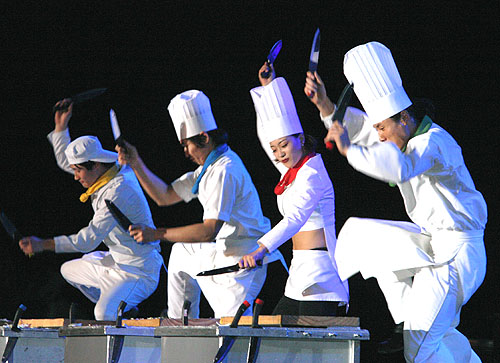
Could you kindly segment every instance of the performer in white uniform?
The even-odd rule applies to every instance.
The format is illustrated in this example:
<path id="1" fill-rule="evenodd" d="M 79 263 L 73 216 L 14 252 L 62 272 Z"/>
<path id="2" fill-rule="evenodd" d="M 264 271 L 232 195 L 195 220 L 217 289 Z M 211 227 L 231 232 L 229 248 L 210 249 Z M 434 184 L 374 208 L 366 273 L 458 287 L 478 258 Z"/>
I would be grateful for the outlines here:
<path id="1" fill-rule="evenodd" d="M 252 89 L 251 93 L 257 114 L 257 128 L 259 138 L 265 151 L 281 172 L 283 177 L 275 189 L 279 209 L 284 218 L 272 230 L 259 239 L 259 249 L 241 259 L 240 266 L 253 266 L 269 252 L 275 251 L 281 245 L 292 238 L 293 256 L 284 294 L 274 310 L 273 314 L 304 315 L 336 315 L 338 304 L 346 305 L 349 299 L 347 281 L 342 282 L 338 275 L 334 256 L 336 241 L 334 210 L 334 192 L 332 184 L 320 155 L 315 153 L 315 139 L 304 135 L 290 90 L 284 78 L 275 78 L 274 70 L 267 63 L 259 70 L 259 76 L 262 86 Z M 271 77 L 264 79 L 260 75 L 264 71 L 271 72 Z"/>
<path id="2" fill-rule="evenodd" d="M 364 278 L 375 277 L 385 296 L 390 311 L 396 323 L 404 322 L 404 352 L 407 362 L 473 362 L 480 361 L 467 340 L 456 328 L 459 322 L 461 308 L 478 288 L 484 279 L 486 267 L 486 258 L 483 240 L 483 233 L 487 218 L 486 204 L 481 194 L 477 191 L 466 167 L 458 144 L 446 131 L 432 121 L 421 101 L 412 103 L 403 89 L 401 79 L 389 49 L 376 41 L 353 48 L 344 57 L 344 72 L 366 112 L 351 108 L 347 111 L 344 126 L 335 121 L 324 139 L 335 142 L 339 151 L 355 169 L 372 177 L 397 185 L 403 197 L 408 215 L 414 223 L 354 218 L 350 218 L 343 227 L 339 235 L 336 254 L 340 276 L 346 278 L 360 271 Z M 316 91 L 324 96 L 324 87 L 318 75 L 308 74 L 305 92 Z M 332 123 L 333 103 L 323 99 L 319 108 L 326 124 Z M 323 106 L 330 103 L 330 110 Z"/>
<path id="3" fill-rule="evenodd" d="M 191 90 L 182 93 L 173 98 L 168 107 L 179 141 L 187 157 L 200 166 L 195 171 L 186 173 L 169 185 L 162 181 L 148 169 L 133 146 L 127 143 L 127 150 L 118 147 L 120 162 L 129 164 L 134 170 L 143 188 L 160 205 L 170 205 L 183 201 L 187 202 L 197 197 L 203 207 L 203 222 L 181 227 L 156 229 L 141 225 L 132 226 L 131 233 L 137 241 L 142 242 L 158 239 L 175 243 L 170 256 L 168 280 L 168 315 L 172 318 L 181 318 L 183 300 L 189 300 L 192 307 L 190 317 L 197 317 L 200 287 L 213 310 L 216 318 L 223 316 L 233 316 L 243 301 L 253 302 L 264 284 L 267 268 L 266 264 L 257 269 L 243 269 L 237 272 L 211 276 L 195 277 L 198 272 L 237 263 L 242 256 L 257 249 L 257 240 L 270 229 L 269 220 L 263 216 L 258 195 L 250 177 L 241 160 L 227 145 L 227 134 L 218 128 L 212 114 L 209 100 L 201 91 Z M 281 258 L 279 252 L 266 259 L 266 263 Z"/>
<path id="4" fill-rule="evenodd" d="M 121 167 L 117 162 L 117 153 L 103 150 L 98 138 L 91 136 L 83 136 L 71 142 L 67 125 L 72 113 L 72 106 L 66 111 L 57 111 L 55 115 L 55 130 L 47 136 L 53 147 L 58 166 L 69 173 L 73 173 L 75 179 L 88 189 L 79 199 L 84 202 L 90 199 L 94 210 L 94 215 L 88 226 L 82 229 L 76 234 L 68 236 L 58 236 L 51 239 L 43 239 L 33 236 L 25 238 L 19 243 L 22 250 L 27 254 L 37 253 L 46 250 L 62 253 L 87 252 L 94 250 L 102 242 L 109 248 L 109 252 L 97 251 L 86 254 L 81 258 L 69 261 L 62 265 L 61 270 L 63 277 L 96 304 L 94 311 L 96 320 L 115 320 L 119 304 L 123 299 L 127 304 L 125 311 L 130 310 L 151 295 L 158 285 L 160 269 L 163 261 L 160 252 L 159 240 L 148 244 L 139 244 L 125 231 L 118 225 L 105 204 L 106 199 L 111 200 L 130 220 L 153 226 L 152 216 L 144 194 L 133 172 L 127 167 Z"/>

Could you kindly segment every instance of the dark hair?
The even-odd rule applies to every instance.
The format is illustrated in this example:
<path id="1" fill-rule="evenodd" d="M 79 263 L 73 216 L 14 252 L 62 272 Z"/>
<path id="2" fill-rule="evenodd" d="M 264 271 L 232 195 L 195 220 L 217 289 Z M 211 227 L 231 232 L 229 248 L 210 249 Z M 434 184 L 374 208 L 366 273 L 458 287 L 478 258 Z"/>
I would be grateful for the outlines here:
<path id="1" fill-rule="evenodd" d="M 82 167 L 88 170 L 92 170 L 94 167 L 96 162 L 94 161 L 88 161 L 82 163 L 76 164 L 77 166 Z M 113 162 L 109 163 L 99 162 L 107 169 L 108 169 L 112 167 L 117 163 Z"/>
<path id="2" fill-rule="evenodd" d="M 219 128 L 206 132 L 212 140 L 215 146 L 227 143 L 229 138 L 227 132 L 222 129 Z M 189 140 L 199 148 L 203 148 L 207 146 L 207 138 L 203 135 L 196 135 L 186 139 Z"/>
<path id="3" fill-rule="evenodd" d="M 317 145 L 317 141 L 313 136 L 306 134 L 304 134 L 304 142 L 303 149 L 306 155 L 307 154 L 316 152 Z M 293 134 L 292 136 L 297 137 L 299 137 L 300 134 L 298 132 L 297 134 Z"/>
<path id="4" fill-rule="evenodd" d="M 435 117 L 435 109 L 433 104 L 431 100 L 424 98 L 415 98 L 412 104 L 406 110 L 411 117 L 418 123 L 421 122 L 425 115 L 429 116 L 433 121 Z M 401 118 L 401 112 L 400 112 L 390 118 L 398 122 Z"/>

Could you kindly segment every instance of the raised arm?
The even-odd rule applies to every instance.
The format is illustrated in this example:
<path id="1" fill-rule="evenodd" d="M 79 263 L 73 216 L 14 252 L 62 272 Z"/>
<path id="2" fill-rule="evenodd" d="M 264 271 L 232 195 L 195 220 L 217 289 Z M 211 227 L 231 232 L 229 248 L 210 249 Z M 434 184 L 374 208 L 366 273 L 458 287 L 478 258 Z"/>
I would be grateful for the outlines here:
<path id="1" fill-rule="evenodd" d="M 310 100 L 318 109 L 322 118 L 323 118 L 334 113 L 335 107 L 334 103 L 331 101 L 327 95 L 326 90 L 324 83 L 316 71 L 314 74 L 309 71 L 307 71 L 304 89 L 304 93 L 307 95 Z"/>
<path id="2" fill-rule="evenodd" d="M 71 103 L 69 107 L 55 112 L 54 117 L 55 128 L 47 137 L 53 148 L 57 164 L 61 169 L 69 173 L 74 174 L 68 163 L 65 153 L 66 148 L 71 141 L 68 128 L 69 119 L 71 120 L 73 104 Z M 56 103 L 57 106 L 58 104 L 71 102 L 69 100 L 65 99 Z"/>
<path id="3" fill-rule="evenodd" d="M 160 206 L 168 206 L 180 202 L 182 199 L 174 190 L 171 185 L 169 185 L 151 171 L 145 164 L 139 155 L 136 148 L 128 142 L 124 141 L 126 147 L 124 148 L 117 145 L 115 149 L 118 153 L 118 162 L 123 165 L 128 164 L 134 171 L 142 187 L 151 198 Z"/>

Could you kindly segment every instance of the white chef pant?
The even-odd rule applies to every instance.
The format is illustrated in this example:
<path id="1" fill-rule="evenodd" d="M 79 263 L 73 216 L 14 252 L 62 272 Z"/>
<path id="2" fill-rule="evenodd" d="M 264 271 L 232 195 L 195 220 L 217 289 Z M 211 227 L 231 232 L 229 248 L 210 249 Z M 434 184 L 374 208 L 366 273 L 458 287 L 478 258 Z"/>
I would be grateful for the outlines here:
<path id="1" fill-rule="evenodd" d="M 215 250 L 215 243 L 174 243 L 170 255 L 168 269 L 168 318 L 181 318 L 184 300 L 189 300 L 191 304 L 189 318 L 199 318 L 199 312 L 200 290 L 204 295 L 214 312 L 214 317 L 219 318 L 223 316 L 234 316 L 240 305 L 246 300 L 251 304 L 258 295 L 265 281 L 267 270 L 267 265 L 258 268 L 242 270 L 235 272 L 213 276 L 195 277 L 199 272 L 237 263 L 238 257 L 226 257 Z M 251 307 L 246 310 L 245 315 L 251 315 Z"/>
<path id="2" fill-rule="evenodd" d="M 373 272 L 386 299 L 390 311 L 396 323 L 404 322 L 405 359 L 409 362 L 475 362 L 480 360 L 472 349 L 466 337 L 456 330 L 459 320 L 461 308 L 480 285 L 485 276 L 486 258 L 482 238 L 464 243 L 452 260 L 442 264 L 411 268 L 394 272 L 390 269 L 396 264 L 418 262 L 418 256 L 398 255 L 389 256 L 395 251 L 387 250 L 386 246 L 395 246 L 407 253 L 413 250 L 412 243 L 416 247 L 426 239 L 418 235 L 416 226 L 400 222 L 351 218 L 340 232 L 337 246 L 350 253 L 337 258 L 337 263 L 349 263 L 348 259 L 357 260 L 359 267 L 365 278 L 371 277 L 366 271 Z M 344 244 L 352 244 L 349 248 L 345 248 Z M 361 264 L 371 264 L 368 268 Z M 355 250 L 357 256 L 352 255 Z"/>
<path id="3" fill-rule="evenodd" d="M 81 258 L 65 262 L 61 267 L 61 273 L 65 280 L 72 285 L 77 288 L 88 298 L 95 303 L 94 313 L 96 320 L 116 320 L 118 307 L 123 299 L 127 304 L 125 312 L 136 306 L 150 296 L 156 289 L 158 284 L 158 280 L 149 276 L 142 276 L 121 270 L 115 264 L 113 268 L 90 262 L 91 261 Z"/>

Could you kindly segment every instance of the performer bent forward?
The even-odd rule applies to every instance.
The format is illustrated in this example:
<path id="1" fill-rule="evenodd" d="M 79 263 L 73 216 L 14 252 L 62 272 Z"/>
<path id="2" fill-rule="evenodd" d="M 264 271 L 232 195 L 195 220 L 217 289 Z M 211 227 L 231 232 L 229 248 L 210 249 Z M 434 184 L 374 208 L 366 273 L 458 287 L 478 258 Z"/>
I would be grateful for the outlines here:
<path id="1" fill-rule="evenodd" d="M 144 194 L 133 172 L 127 167 L 121 167 L 117 162 L 117 153 L 103 150 L 98 138 L 91 136 L 83 136 L 70 143 L 68 124 L 72 114 L 72 104 L 67 111 L 57 111 L 55 115 L 55 130 L 47 136 L 53 147 L 58 166 L 69 173 L 73 173 L 76 181 L 80 182 L 88 190 L 79 197 L 82 202 L 91 200 L 94 215 L 88 226 L 82 229 L 76 234 L 68 236 L 58 236 L 51 239 L 43 239 L 33 236 L 25 238 L 18 243 L 26 255 L 48 250 L 60 253 L 88 252 L 93 250 L 102 242 L 109 248 L 109 252 L 97 251 L 86 254 L 81 258 L 69 261 L 62 265 L 61 270 L 63 277 L 96 304 L 94 311 L 96 320 L 115 320 L 119 304 L 123 299 L 127 304 L 125 311 L 130 310 L 151 295 L 158 285 L 160 269 L 163 263 L 158 240 L 148 244 L 139 244 L 125 231 L 120 228 L 105 204 L 106 199 L 110 200 L 131 220 L 153 226 L 152 216 Z"/>
<path id="2" fill-rule="evenodd" d="M 270 229 L 269 220 L 263 216 L 259 198 L 250 176 L 240 158 L 227 145 L 227 132 L 217 128 L 208 97 L 200 91 L 190 90 L 173 97 L 168 107 L 178 138 L 186 156 L 200 166 L 193 172 L 188 172 L 169 185 L 164 182 L 150 171 L 139 156 L 135 147 L 127 143 L 126 149 L 118 147 L 120 162 L 129 164 L 135 172 L 142 186 L 157 204 L 166 206 L 198 198 L 203 208 L 203 222 L 174 228 L 152 228 L 142 225 L 131 226 L 131 233 L 138 242 L 145 242 L 157 239 L 176 243 L 172 246 L 168 270 L 168 317 L 181 318 L 184 299 L 191 302 L 191 317 L 198 317 L 200 288 L 213 310 L 216 318 L 223 316 L 233 316 L 243 301 L 253 302 L 264 284 L 268 263 L 282 257 L 278 252 L 268 258 L 260 269 L 245 269 L 223 275 L 196 277 L 197 272 L 234 264 L 244 255 L 257 249 L 257 240 Z"/>
<path id="3" fill-rule="evenodd" d="M 353 48 L 344 57 L 344 72 L 366 112 L 348 108 L 344 127 L 335 121 L 328 133 L 326 140 L 334 141 L 339 151 L 355 169 L 369 176 L 397 185 L 403 197 L 408 215 L 414 223 L 354 218 L 348 220 L 339 234 L 336 256 L 341 277 L 346 278 L 360 271 L 365 278 L 376 277 L 387 301 L 389 309 L 396 323 L 404 322 L 404 352 L 407 362 L 480 362 L 465 336 L 456 330 L 459 321 L 461 308 L 483 282 L 486 269 L 486 258 L 483 237 L 487 216 L 486 204 L 482 196 L 476 189 L 464 162 L 459 145 L 446 131 L 433 122 L 431 113 L 422 101 L 411 102 L 402 86 L 402 82 L 389 49 L 376 41 Z M 309 73 L 305 88 L 322 87 L 321 81 Z M 321 111 L 324 116 L 333 113 L 333 109 Z"/>

